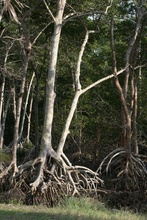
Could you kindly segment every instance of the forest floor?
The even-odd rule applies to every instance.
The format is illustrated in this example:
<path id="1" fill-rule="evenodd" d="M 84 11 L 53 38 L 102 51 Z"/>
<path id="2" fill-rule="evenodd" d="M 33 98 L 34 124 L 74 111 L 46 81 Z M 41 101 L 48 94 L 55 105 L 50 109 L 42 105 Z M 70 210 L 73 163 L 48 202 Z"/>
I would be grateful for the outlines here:
<path id="1" fill-rule="evenodd" d="M 63 204 L 53 208 L 48 208 L 45 206 L 28 206 L 20 204 L 15 204 L 15 201 L 11 201 L 11 204 L 1 204 L 0 207 L 0 220 L 34 220 L 88 220 L 100 220 L 98 219 L 105 220 L 146 220 L 147 218 L 147 214 L 135 213 L 128 211 L 118 210 L 113 208 L 109 208 L 104 205 L 104 203 L 98 201 L 93 199 L 87 198 L 78 198 L 72 197 L 65 200 L 64 204 Z"/>

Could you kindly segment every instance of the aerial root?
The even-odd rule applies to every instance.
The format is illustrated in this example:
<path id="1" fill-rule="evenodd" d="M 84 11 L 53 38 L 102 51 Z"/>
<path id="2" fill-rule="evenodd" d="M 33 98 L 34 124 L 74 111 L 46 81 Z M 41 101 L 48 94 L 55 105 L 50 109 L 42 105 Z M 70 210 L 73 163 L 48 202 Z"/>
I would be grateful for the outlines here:
<path id="1" fill-rule="evenodd" d="M 44 170 L 44 178 L 42 183 L 37 187 L 36 191 L 33 192 L 32 197 L 31 203 L 40 204 L 45 204 L 51 206 L 55 205 L 60 201 L 67 196 L 71 196 L 78 195 L 78 196 L 85 195 L 89 196 L 96 195 L 98 194 L 98 190 L 102 187 L 103 181 L 99 178 L 97 173 L 95 173 L 91 170 L 85 167 L 80 166 L 76 167 L 75 165 L 74 169 L 68 170 L 65 175 L 64 171 L 63 169 L 61 173 L 61 168 L 56 169 L 55 173 L 53 175 L 49 170 L 45 169 Z"/>
<path id="2" fill-rule="evenodd" d="M 97 172 L 103 176 L 104 174 L 106 177 L 107 181 L 106 186 L 108 182 L 112 184 L 113 182 L 113 187 L 115 187 L 115 189 L 124 190 L 137 190 L 142 188 L 142 189 L 146 187 L 147 171 L 144 161 L 139 158 L 138 155 L 129 152 L 124 148 L 119 148 L 113 151 L 104 158 L 97 171 Z"/>
<path id="3" fill-rule="evenodd" d="M 102 188 L 103 182 L 99 177 L 98 174 L 89 169 L 85 167 L 79 166 L 74 166 L 76 167 L 71 167 L 71 169 L 66 170 L 66 174 L 63 168 L 59 167 L 56 167 L 54 174 L 46 168 L 43 169 L 43 177 L 42 181 L 38 184 L 38 182 L 37 183 L 38 187 L 32 192 L 32 198 L 31 202 L 36 204 L 41 203 L 46 204 L 52 206 L 54 205 L 60 200 L 66 196 L 72 196 L 77 195 L 79 196 L 84 194 L 85 195 L 97 195 L 100 188 Z M 36 181 L 38 181 L 38 179 L 36 179 L 33 183 L 33 187 L 36 186 Z"/>
<path id="4" fill-rule="evenodd" d="M 7 175 L 12 168 L 13 164 L 14 166 L 13 160 L 8 167 L 7 167 L 2 171 L 0 175 L 0 179 L 1 179 L 5 176 L 7 176 Z"/>
<path id="5" fill-rule="evenodd" d="M 1 191 L 5 192 L 15 188 L 20 189 L 22 193 L 26 195 L 25 202 L 27 204 L 41 204 L 39 203 L 45 204 L 49 206 L 53 206 L 57 204 L 61 199 L 67 196 L 72 196 L 76 195 L 80 196 L 83 195 L 90 196 L 97 195 L 99 190 L 103 188 L 103 182 L 98 173 L 93 171 L 87 167 L 81 166 L 72 166 L 68 160 L 64 156 L 61 160 L 66 159 L 61 163 L 59 163 L 54 160 L 52 161 L 47 159 L 46 157 L 42 158 L 38 157 L 37 159 L 28 161 L 18 166 L 18 170 L 17 174 L 13 177 L 13 167 L 9 168 L 9 172 L 0 180 L 0 187 Z M 56 163 L 55 168 L 53 173 L 52 166 Z M 12 183 L 12 178 L 13 180 L 13 186 Z"/>

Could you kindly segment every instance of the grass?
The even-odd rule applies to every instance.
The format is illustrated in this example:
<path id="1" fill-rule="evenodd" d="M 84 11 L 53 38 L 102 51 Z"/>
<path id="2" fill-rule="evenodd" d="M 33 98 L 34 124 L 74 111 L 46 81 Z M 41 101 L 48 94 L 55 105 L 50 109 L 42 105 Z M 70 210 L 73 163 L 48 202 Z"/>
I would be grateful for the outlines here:
<path id="1" fill-rule="evenodd" d="M 95 201 L 91 199 L 85 198 L 70 198 L 66 200 L 64 205 L 59 205 L 58 207 L 54 208 L 49 208 L 42 206 L 27 206 L 16 204 L 1 204 L 0 207 L 0 220 L 145 220 L 147 219 L 147 215 L 135 214 L 132 213 L 127 211 L 120 211 L 113 209 L 109 209 L 104 206 L 104 204 Z"/>

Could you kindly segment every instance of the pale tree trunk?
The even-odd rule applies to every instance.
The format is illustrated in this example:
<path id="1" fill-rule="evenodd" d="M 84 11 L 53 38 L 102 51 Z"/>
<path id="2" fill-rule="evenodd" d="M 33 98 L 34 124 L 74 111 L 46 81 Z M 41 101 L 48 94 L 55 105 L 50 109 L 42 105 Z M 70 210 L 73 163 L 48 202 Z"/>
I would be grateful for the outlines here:
<path id="1" fill-rule="evenodd" d="M 4 95 L 5 81 L 5 76 L 2 76 L 2 82 L 0 90 L 0 149 L 4 148 L 3 147 L 3 134 L 2 121 L 3 109 Z"/>
<path id="2" fill-rule="evenodd" d="M 54 89 L 55 87 L 55 83 L 56 69 L 57 63 L 58 51 L 60 39 L 61 32 L 62 26 L 64 9 L 66 4 L 66 0 L 59 0 L 58 3 L 57 14 L 55 18 L 54 19 L 54 33 L 52 37 L 51 46 L 51 51 L 49 67 L 47 79 L 46 91 L 46 95 L 45 114 L 44 121 L 42 138 L 41 143 L 41 156 L 46 157 L 47 154 L 51 155 L 54 158 L 59 161 L 59 157 L 60 158 L 53 149 L 52 146 L 52 127 L 54 111 L 54 107 L 55 93 Z"/>
<path id="3" fill-rule="evenodd" d="M 142 75 L 142 67 L 140 62 L 139 73 L 139 77 L 138 88 L 139 86 L 138 91 L 138 96 L 139 96 L 138 100 L 139 98 L 138 103 L 138 112 L 140 119 L 142 116 L 142 103 L 143 105 L 142 100 L 142 84 L 143 80 Z M 139 138 L 142 143 L 142 135 L 143 131 L 142 124 L 141 122 L 140 129 L 138 130 L 140 130 L 139 134 Z M 141 51 L 141 48 L 140 49 Z"/>
<path id="4" fill-rule="evenodd" d="M 134 98 L 133 113 L 133 127 L 132 125 L 133 129 L 133 139 L 134 153 L 137 154 L 139 153 L 139 151 L 137 139 L 137 124 L 136 122 L 137 118 L 137 114 L 138 102 L 137 104 L 138 94 L 137 85 L 135 84 Z"/>
<path id="5" fill-rule="evenodd" d="M 22 137 L 24 126 L 25 118 L 27 109 L 28 103 L 29 98 L 32 85 L 35 74 L 34 72 L 32 75 L 32 77 L 28 88 L 27 95 L 25 103 L 24 110 L 22 118 L 21 126 L 19 136 L 19 142 L 22 138 Z"/>
<path id="6" fill-rule="evenodd" d="M 35 110 L 35 146 L 37 153 L 39 150 L 39 129 L 38 127 L 39 125 L 38 116 L 39 118 L 38 113 L 38 107 L 39 93 L 39 77 L 37 71 L 35 71 L 36 80 L 35 93 L 35 104 L 34 102 Z"/>
<path id="7" fill-rule="evenodd" d="M 29 143 L 30 139 L 30 133 L 31 119 L 32 112 L 33 102 L 33 94 L 31 94 L 30 102 L 29 106 L 29 110 L 27 120 L 28 118 L 27 129 L 26 142 Z"/>
<path id="8" fill-rule="evenodd" d="M 15 82 L 13 82 L 13 92 L 12 96 L 13 102 L 13 112 L 14 118 L 16 121 L 16 97 L 15 86 Z"/>
<path id="9" fill-rule="evenodd" d="M 40 171 L 38 177 L 34 182 L 30 184 L 32 187 L 32 191 L 35 191 L 43 177 L 43 168 L 45 164 L 47 156 L 49 155 L 60 163 L 60 156 L 56 153 L 52 147 L 52 125 L 53 123 L 54 109 L 55 91 L 54 92 L 55 86 L 55 82 L 56 70 L 58 54 L 59 45 L 62 27 L 64 10 L 66 4 L 66 0 L 59 0 L 57 6 L 57 12 L 56 17 L 53 17 L 53 14 L 52 16 L 54 20 L 54 31 L 51 42 L 51 50 L 49 67 L 47 79 L 46 90 L 46 94 L 45 113 L 44 120 L 42 137 L 41 141 L 40 154 L 41 162 Z"/>
<path id="10" fill-rule="evenodd" d="M 62 134 L 58 147 L 57 152 L 60 155 L 62 155 L 63 151 L 63 149 L 67 136 L 69 133 L 69 128 L 74 115 L 75 111 L 76 110 L 79 98 L 82 93 L 82 91 L 80 81 L 80 73 L 81 63 L 83 55 L 85 48 L 86 45 L 89 37 L 89 31 L 87 31 L 85 37 L 83 44 L 82 44 L 77 63 L 76 71 L 75 76 L 75 90 L 76 92 L 72 103 L 68 117 L 66 121 L 66 123 L 63 131 Z"/>

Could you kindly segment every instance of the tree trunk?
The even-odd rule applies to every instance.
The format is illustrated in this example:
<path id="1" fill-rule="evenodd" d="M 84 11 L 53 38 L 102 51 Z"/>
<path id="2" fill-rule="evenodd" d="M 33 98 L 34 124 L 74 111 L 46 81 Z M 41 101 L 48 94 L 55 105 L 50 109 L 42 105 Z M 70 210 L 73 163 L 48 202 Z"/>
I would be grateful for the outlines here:
<path id="1" fill-rule="evenodd" d="M 137 154 L 139 153 L 137 138 L 137 122 L 136 124 L 137 116 L 137 109 L 138 105 L 137 101 L 138 95 L 137 85 L 135 84 L 134 99 L 133 114 L 133 127 L 132 125 L 133 129 L 133 141 L 134 153 Z"/>
<path id="2" fill-rule="evenodd" d="M 54 109 L 55 91 L 55 84 L 56 70 L 58 54 L 59 45 L 63 19 L 64 9 L 66 4 L 66 0 L 59 0 L 57 6 L 57 13 L 55 18 L 54 19 L 54 31 L 51 42 L 51 49 L 50 60 L 47 79 L 46 90 L 46 95 L 45 112 L 42 137 L 41 141 L 40 154 L 41 164 L 38 177 L 37 178 L 34 182 L 30 184 L 32 188 L 32 191 L 35 191 L 39 184 L 42 180 L 43 176 L 43 169 L 48 155 L 49 155 L 57 161 L 59 162 L 61 161 L 60 157 L 54 150 L 52 146 L 52 125 L 53 123 Z"/>
<path id="3" fill-rule="evenodd" d="M 126 71 L 123 90 L 118 79 L 118 77 L 115 77 L 115 80 L 116 86 L 120 94 L 121 104 L 122 104 L 121 111 L 122 128 L 121 143 L 122 147 L 124 147 L 131 151 L 131 134 L 132 130 L 131 126 L 132 122 L 132 111 L 137 110 L 136 106 L 134 109 L 135 98 L 134 75 L 134 69 L 133 69 L 136 63 L 136 58 L 138 51 L 139 46 L 139 42 L 141 37 L 144 26 L 145 14 L 144 9 L 140 8 L 137 8 L 137 13 L 136 18 L 137 16 L 136 26 L 134 34 L 130 41 L 126 54 Z M 114 44 L 113 27 L 113 23 L 111 26 L 111 44 L 113 57 L 114 75 L 116 75 L 115 72 L 117 71 L 117 67 L 115 51 Z M 128 91 L 129 81 L 130 83 L 130 102 L 128 99 Z M 134 113 L 133 114 L 135 114 L 133 120 L 136 120 L 136 113 Z M 134 122 L 134 126 L 136 126 L 136 122 Z M 137 146 L 136 143 L 134 144 Z"/>
<path id="4" fill-rule="evenodd" d="M 13 92 L 12 96 L 13 102 L 13 110 L 14 120 L 16 120 L 16 97 L 15 86 L 15 82 L 13 82 Z"/>
<path id="5" fill-rule="evenodd" d="M 31 94 L 31 96 L 29 108 L 28 117 L 27 116 L 28 121 L 27 126 L 28 124 L 27 129 L 26 142 L 29 143 L 30 139 L 30 132 L 31 118 L 32 113 L 33 101 L 33 94 Z"/>
<path id="6" fill-rule="evenodd" d="M 38 154 L 39 148 L 39 127 L 38 116 L 39 118 L 38 113 L 38 108 L 39 92 L 39 78 L 38 73 L 39 72 L 35 71 L 36 80 L 35 93 L 35 99 L 34 103 L 35 109 L 35 147 Z"/>
<path id="7" fill-rule="evenodd" d="M 32 77 L 28 88 L 27 95 L 25 103 L 24 112 L 23 113 L 21 126 L 19 136 L 19 142 L 21 140 L 23 132 L 24 127 L 24 123 L 27 109 L 28 102 L 31 89 L 31 88 L 35 74 L 34 72 L 32 75 Z"/>
<path id="8" fill-rule="evenodd" d="M 46 157 L 47 154 L 51 155 L 54 158 L 59 161 L 60 159 L 58 158 L 60 158 L 53 149 L 52 146 L 52 127 L 54 111 L 54 107 L 55 93 L 54 89 L 55 87 L 55 83 L 56 69 L 57 63 L 58 51 L 60 39 L 61 32 L 62 26 L 64 9 L 66 4 L 66 0 L 59 0 L 58 3 L 57 10 L 57 14 L 55 18 L 54 25 L 54 33 L 52 37 L 51 46 L 51 51 L 49 68 L 48 73 L 46 89 L 46 96 L 45 113 L 43 129 L 43 132 L 41 142 L 41 156 Z"/>
<path id="9" fill-rule="evenodd" d="M 3 109 L 4 95 L 5 81 L 5 76 L 2 76 L 2 81 L 0 91 L 0 149 L 4 148 L 3 147 L 3 135 L 2 120 Z"/>
<path id="10" fill-rule="evenodd" d="M 131 127 L 132 111 L 134 116 L 132 120 L 136 120 L 136 116 L 137 112 L 134 113 L 133 110 L 135 110 L 136 112 L 137 108 L 135 107 L 134 109 L 134 102 L 137 106 L 137 103 L 135 103 L 135 98 L 136 98 L 135 94 L 134 77 L 134 69 L 136 62 L 136 58 L 138 51 L 140 39 L 144 28 L 145 15 L 146 13 L 144 10 L 143 6 L 141 6 L 139 7 L 141 8 L 137 7 L 136 16 L 137 20 L 136 21 L 136 26 L 134 34 L 130 41 L 126 54 L 126 66 L 128 66 L 126 70 L 124 85 L 123 92 L 126 103 L 129 102 L 127 97 L 128 95 L 128 90 L 129 78 L 130 80 L 131 95 L 130 98 L 130 108 L 128 104 L 127 106 L 128 110 L 128 120 L 127 120 L 125 111 L 122 111 L 122 119 L 123 117 L 122 124 L 122 135 L 125 141 L 126 138 L 126 146 L 129 146 L 130 149 L 131 145 Z M 135 132 L 137 131 L 136 128 L 136 121 L 135 122 L 133 121 Z M 137 146 L 137 138 L 135 142 L 136 148 Z M 126 131 L 125 129 L 126 127 Z"/>
<path id="11" fill-rule="evenodd" d="M 66 123 L 63 131 L 62 134 L 58 147 L 57 152 L 60 155 L 62 155 L 63 151 L 63 149 L 67 136 L 69 132 L 69 128 L 74 115 L 75 111 L 76 110 L 79 98 L 82 93 L 80 81 L 80 73 L 81 63 L 83 55 L 85 48 L 86 45 L 89 37 L 89 31 L 86 31 L 86 33 L 84 41 L 81 47 L 80 54 L 79 52 L 79 57 L 77 63 L 76 71 L 75 76 L 75 88 L 76 92 L 72 103 L 68 117 L 66 121 Z"/>

